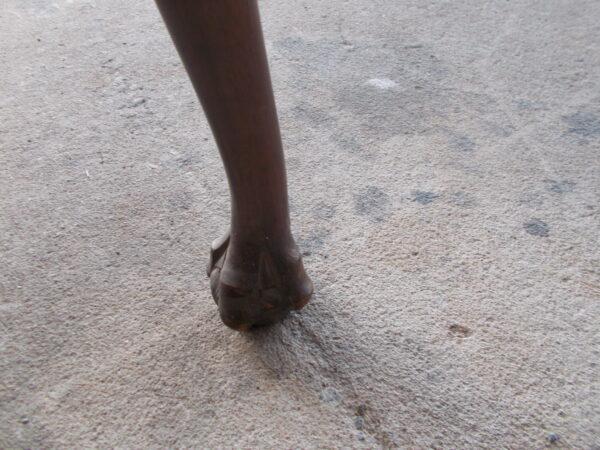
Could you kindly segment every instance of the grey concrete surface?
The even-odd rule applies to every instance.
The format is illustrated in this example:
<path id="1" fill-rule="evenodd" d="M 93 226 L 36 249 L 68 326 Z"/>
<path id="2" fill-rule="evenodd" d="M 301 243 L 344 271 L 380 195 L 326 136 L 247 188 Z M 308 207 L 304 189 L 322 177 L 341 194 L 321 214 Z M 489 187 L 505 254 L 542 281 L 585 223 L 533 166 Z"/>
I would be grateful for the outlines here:
<path id="1" fill-rule="evenodd" d="M 396 0 L 260 1 L 286 153 L 294 230 L 317 290 L 312 304 L 275 327 L 241 335 L 220 324 L 204 273 L 210 241 L 228 228 L 227 184 L 209 129 L 153 2 L 135 0 L 2 0 L 0 10 L 0 43 L 1 335 L 0 448 L 600 448 L 600 3 L 596 0 Z"/>

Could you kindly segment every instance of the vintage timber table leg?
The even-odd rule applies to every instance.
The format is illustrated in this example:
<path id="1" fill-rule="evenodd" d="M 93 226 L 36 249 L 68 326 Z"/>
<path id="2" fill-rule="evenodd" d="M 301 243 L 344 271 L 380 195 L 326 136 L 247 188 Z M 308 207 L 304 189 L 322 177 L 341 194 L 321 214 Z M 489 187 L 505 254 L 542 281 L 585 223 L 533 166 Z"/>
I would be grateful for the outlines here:
<path id="1" fill-rule="evenodd" d="M 286 176 L 280 134 L 256 0 L 156 0 L 157 4 L 206 114 L 216 140 L 228 177 L 231 195 L 231 232 L 213 243 L 208 271 L 210 276 L 212 292 L 224 323 L 234 329 L 243 330 L 255 325 L 269 324 L 278 321 L 292 309 L 299 309 L 307 303 L 313 291 L 312 283 L 305 273 L 300 254 L 291 234 L 288 207 Z"/>

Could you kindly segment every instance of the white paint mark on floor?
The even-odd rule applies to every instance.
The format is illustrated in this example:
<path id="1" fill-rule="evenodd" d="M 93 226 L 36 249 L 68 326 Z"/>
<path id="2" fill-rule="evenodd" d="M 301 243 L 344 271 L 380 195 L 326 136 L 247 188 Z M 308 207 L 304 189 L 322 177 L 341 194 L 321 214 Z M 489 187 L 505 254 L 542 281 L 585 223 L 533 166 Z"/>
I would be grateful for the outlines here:
<path id="1" fill-rule="evenodd" d="M 397 85 L 394 81 L 387 78 L 374 78 L 367 81 L 366 84 L 370 86 L 376 87 L 376 88 L 385 90 L 397 87 Z"/>

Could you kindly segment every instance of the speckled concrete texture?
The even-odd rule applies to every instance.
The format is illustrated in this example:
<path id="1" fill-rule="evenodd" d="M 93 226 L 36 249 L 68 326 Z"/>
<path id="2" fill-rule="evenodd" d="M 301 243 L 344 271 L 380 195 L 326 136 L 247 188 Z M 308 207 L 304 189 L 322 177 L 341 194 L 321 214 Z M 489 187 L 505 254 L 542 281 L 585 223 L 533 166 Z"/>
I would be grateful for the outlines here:
<path id="1" fill-rule="evenodd" d="M 0 448 L 600 448 L 600 3 L 596 0 L 396 0 L 260 1 L 288 166 L 293 228 L 317 290 L 311 305 L 271 328 L 240 334 L 221 325 L 204 272 L 210 242 L 228 228 L 228 187 L 210 130 L 153 2 L 139 0 L 3 0 L 0 7 L 0 231 L 1 347 Z"/>

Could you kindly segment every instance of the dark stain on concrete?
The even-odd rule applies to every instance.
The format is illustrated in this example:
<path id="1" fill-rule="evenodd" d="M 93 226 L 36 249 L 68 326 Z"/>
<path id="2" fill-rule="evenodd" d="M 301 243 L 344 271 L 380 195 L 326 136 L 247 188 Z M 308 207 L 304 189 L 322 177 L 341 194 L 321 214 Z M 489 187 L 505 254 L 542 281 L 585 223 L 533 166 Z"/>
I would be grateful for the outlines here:
<path id="1" fill-rule="evenodd" d="M 303 102 L 295 106 L 292 110 L 293 114 L 298 118 L 309 123 L 312 127 L 319 128 L 329 128 L 335 126 L 337 120 L 325 110 Z"/>
<path id="2" fill-rule="evenodd" d="M 600 136 L 600 117 L 596 114 L 591 113 L 577 112 L 577 113 L 567 116 L 562 117 L 570 127 L 568 132 L 577 134 L 585 137 Z"/>
<path id="3" fill-rule="evenodd" d="M 532 235 L 536 236 L 545 237 L 549 236 L 549 228 L 548 224 L 544 222 L 539 219 L 533 219 L 523 224 L 526 232 Z"/>
<path id="4" fill-rule="evenodd" d="M 322 228 L 314 228 L 306 235 L 301 236 L 297 238 L 297 244 L 303 253 L 304 256 L 308 256 L 323 247 L 330 233 L 329 230 Z"/>
<path id="5" fill-rule="evenodd" d="M 169 197 L 167 201 L 168 201 L 168 206 L 170 211 L 185 210 L 189 210 L 192 206 L 194 201 L 193 196 L 190 192 L 183 192 L 181 193 L 175 194 Z"/>
<path id="6" fill-rule="evenodd" d="M 199 153 L 192 153 L 194 154 L 184 155 L 182 156 L 177 158 L 176 161 L 179 166 L 182 167 L 190 166 L 198 163 L 201 162 L 201 157 Z"/>
<path id="7" fill-rule="evenodd" d="M 424 131 L 429 125 L 425 125 L 426 120 L 433 115 L 439 116 L 438 112 L 428 111 L 429 102 L 416 98 L 420 94 L 415 94 L 413 89 L 412 94 L 408 94 L 404 91 L 398 91 L 390 89 L 380 89 L 362 86 L 367 80 L 361 80 L 360 84 L 338 88 L 339 92 L 336 99 L 341 109 L 351 111 L 359 121 L 361 128 L 361 132 L 374 137 L 386 139 L 399 134 L 413 135 Z"/>
<path id="8" fill-rule="evenodd" d="M 288 37 L 275 42 L 274 46 L 279 56 L 290 61 L 294 71 L 291 82 L 297 85 L 305 99 L 307 92 L 320 96 L 323 89 L 328 89 L 334 93 L 332 100 L 336 103 L 335 109 L 345 112 L 338 120 L 343 125 L 351 120 L 353 127 L 359 126 L 359 132 L 380 140 L 385 140 L 399 134 L 415 134 L 431 128 L 435 119 L 444 116 L 449 107 L 448 92 L 442 83 L 448 74 L 448 68 L 426 48 L 424 44 L 418 43 L 407 50 L 401 38 L 397 37 L 381 44 L 365 41 L 347 42 L 329 39 L 307 40 L 296 37 Z M 390 79 L 396 86 L 392 89 L 380 88 L 368 84 L 371 79 Z M 315 115 L 313 121 L 329 126 Z M 347 118 L 349 112 L 353 117 Z"/>
<path id="9" fill-rule="evenodd" d="M 312 214 L 314 218 L 328 220 L 332 219 L 335 215 L 336 209 L 335 205 L 323 202 L 320 202 L 313 207 Z"/>
<path id="10" fill-rule="evenodd" d="M 327 402 L 337 402 L 341 401 L 341 397 L 340 395 L 335 388 L 328 386 L 323 389 L 319 395 L 319 399 L 322 401 Z"/>
<path id="11" fill-rule="evenodd" d="M 380 189 L 374 186 L 368 186 L 358 193 L 354 195 L 355 209 L 358 214 L 368 216 L 373 221 L 378 222 L 382 222 L 389 216 L 391 208 L 391 201 L 389 195 L 384 192 Z"/>
<path id="12" fill-rule="evenodd" d="M 437 198 L 440 196 L 432 192 L 426 191 L 413 190 L 411 193 L 412 196 L 412 200 L 424 205 L 428 204 L 432 202 Z"/>
<path id="13" fill-rule="evenodd" d="M 361 144 L 352 136 L 346 134 L 340 133 L 336 133 L 331 136 L 332 140 L 342 148 L 352 153 L 358 154 L 363 153 L 363 148 Z"/>
<path id="14" fill-rule="evenodd" d="M 364 428 L 364 418 L 359 416 L 354 418 L 354 422 L 356 429 L 361 430 Z"/>
<path id="15" fill-rule="evenodd" d="M 293 51 L 301 48 L 304 42 L 302 38 L 285 37 L 285 38 L 275 41 L 275 46 L 283 50 L 289 51 Z"/>
<path id="16" fill-rule="evenodd" d="M 469 138 L 465 136 L 457 136 L 455 140 L 455 145 L 458 150 L 466 152 L 471 152 L 475 150 L 476 146 L 475 142 L 473 141 Z"/>
<path id="17" fill-rule="evenodd" d="M 571 181 L 563 180 L 564 181 L 544 180 L 549 183 L 548 188 L 551 192 L 558 194 L 562 194 L 572 192 L 576 183 Z"/>

